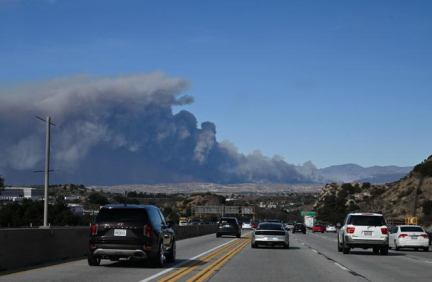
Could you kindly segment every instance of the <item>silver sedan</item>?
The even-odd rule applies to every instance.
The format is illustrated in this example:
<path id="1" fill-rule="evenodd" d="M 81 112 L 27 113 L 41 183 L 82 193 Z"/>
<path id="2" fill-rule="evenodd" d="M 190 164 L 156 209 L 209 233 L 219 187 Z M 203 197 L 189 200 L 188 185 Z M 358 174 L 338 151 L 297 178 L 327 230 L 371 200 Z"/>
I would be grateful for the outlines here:
<path id="1" fill-rule="evenodd" d="M 283 224 L 279 223 L 269 222 L 261 222 L 253 232 L 252 236 L 251 247 L 256 248 L 263 245 L 268 246 L 280 246 L 287 249 L 289 248 L 289 232 L 284 228 Z"/>

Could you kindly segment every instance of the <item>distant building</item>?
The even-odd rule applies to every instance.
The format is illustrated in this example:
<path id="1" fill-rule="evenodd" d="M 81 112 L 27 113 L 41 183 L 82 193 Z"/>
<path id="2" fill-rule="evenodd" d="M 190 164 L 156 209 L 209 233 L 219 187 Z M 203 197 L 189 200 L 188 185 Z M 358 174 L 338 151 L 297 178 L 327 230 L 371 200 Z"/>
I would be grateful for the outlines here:
<path id="1" fill-rule="evenodd" d="M 75 201 L 80 199 L 80 196 L 65 196 L 64 199 L 66 201 Z"/>
<path id="2" fill-rule="evenodd" d="M 0 200 L 3 201 L 22 201 L 22 199 L 30 199 L 34 201 L 36 200 L 43 199 L 44 197 L 44 191 L 43 189 L 39 189 L 28 187 L 6 187 L 4 190 L 0 191 Z"/>
<path id="3" fill-rule="evenodd" d="M 84 213 L 84 209 L 83 205 L 79 204 L 68 204 L 67 207 L 71 210 L 74 215 L 78 215 L 82 216 Z"/>

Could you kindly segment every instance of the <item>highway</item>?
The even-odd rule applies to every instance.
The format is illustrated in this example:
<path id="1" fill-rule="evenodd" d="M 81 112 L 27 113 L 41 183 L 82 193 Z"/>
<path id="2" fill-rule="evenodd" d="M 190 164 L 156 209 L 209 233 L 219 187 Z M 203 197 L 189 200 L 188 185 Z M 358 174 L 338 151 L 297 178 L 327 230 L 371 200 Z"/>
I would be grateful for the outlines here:
<path id="1" fill-rule="evenodd" d="M 306 234 L 290 234 L 290 249 L 272 248 L 250 249 L 250 231 L 243 231 L 242 238 L 228 237 L 216 238 L 214 234 L 183 240 L 177 242 L 177 262 L 170 264 L 166 263 L 162 269 L 153 268 L 148 262 L 136 261 L 124 261 L 114 262 L 103 259 L 100 267 L 89 267 L 86 260 L 81 260 L 12 273 L 0 276 L 0 281 L 128 281 L 138 282 L 157 281 L 163 282 L 184 281 L 214 281 L 218 282 L 233 281 L 374 281 L 382 281 L 430 281 L 432 277 L 432 252 L 427 252 L 406 250 L 398 251 L 391 250 L 388 256 L 373 255 L 371 250 L 361 250 L 355 249 L 348 255 L 337 252 L 336 244 L 336 234 L 314 234 L 310 231 Z"/>

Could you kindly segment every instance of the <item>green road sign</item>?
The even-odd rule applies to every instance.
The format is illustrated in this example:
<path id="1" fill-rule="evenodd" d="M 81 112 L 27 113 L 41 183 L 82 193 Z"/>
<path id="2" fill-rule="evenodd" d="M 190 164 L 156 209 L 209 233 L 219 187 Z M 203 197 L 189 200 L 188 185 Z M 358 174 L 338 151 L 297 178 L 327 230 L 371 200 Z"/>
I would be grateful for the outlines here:
<path id="1" fill-rule="evenodd" d="M 304 216 L 316 216 L 316 213 L 313 211 L 301 211 L 301 215 Z"/>

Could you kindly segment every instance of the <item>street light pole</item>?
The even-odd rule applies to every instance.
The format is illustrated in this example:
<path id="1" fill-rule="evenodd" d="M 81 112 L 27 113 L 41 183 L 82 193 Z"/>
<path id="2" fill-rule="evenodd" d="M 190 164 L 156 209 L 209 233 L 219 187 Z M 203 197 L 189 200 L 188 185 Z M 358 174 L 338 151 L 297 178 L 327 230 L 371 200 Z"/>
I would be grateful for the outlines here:
<path id="1" fill-rule="evenodd" d="M 49 170 L 50 162 L 50 134 L 51 118 L 47 116 L 46 125 L 46 146 L 45 167 L 45 181 L 44 202 L 44 221 L 43 225 L 44 227 L 48 227 L 48 198 L 49 178 L 49 174 L 50 168 Z"/>

